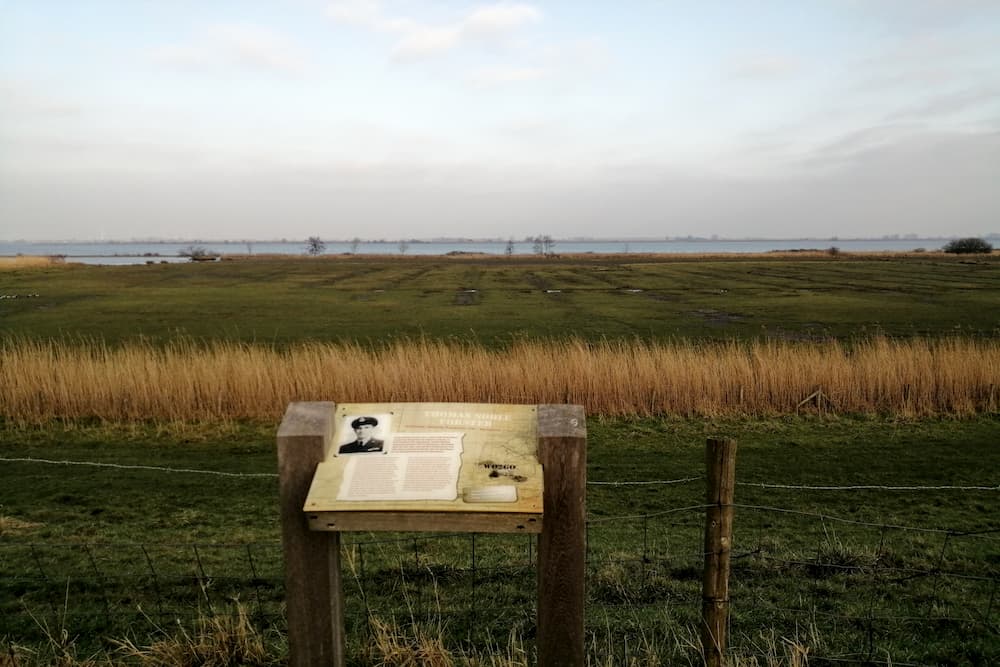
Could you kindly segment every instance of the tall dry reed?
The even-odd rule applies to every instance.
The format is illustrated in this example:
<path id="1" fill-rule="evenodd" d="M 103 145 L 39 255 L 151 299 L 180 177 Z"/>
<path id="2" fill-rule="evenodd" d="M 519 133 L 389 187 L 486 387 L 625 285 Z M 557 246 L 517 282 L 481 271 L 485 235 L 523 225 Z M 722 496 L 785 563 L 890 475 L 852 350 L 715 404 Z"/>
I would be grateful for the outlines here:
<path id="1" fill-rule="evenodd" d="M 960 415 L 995 412 L 1000 408 L 1000 343 L 963 339 L 897 341 L 880 338 L 856 344 L 771 342 L 711 344 L 628 342 L 524 342 L 503 350 L 435 341 L 410 341 L 377 348 L 348 344 L 308 343 L 284 351 L 252 344 L 176 342 L 163 347 L 139 343 L 116 347 L 94 342 L 75 344 L 11 339 L 0 343 L 0 415 L 19 422 L 40 423 L 55 418 L 97 418 L 110 421 L 159 420 L 278 419 L 290 401 L 401 402 L 578 403 L 591 414 L 622 415 L 673 414 L 711 416 L 733 415 L 766 416 L 819 408 L 839 413 L 874 413 L 907 416 Z"/>
<path id="2" fill-rule="evenodd" d="M 0 257 L 0 271 L 33 268 L 47 267 L 56 264 L 63 264 L 65 260 L 61 257 L 47 256 L 30 256 L 20 255 L 12 257 Z"/>

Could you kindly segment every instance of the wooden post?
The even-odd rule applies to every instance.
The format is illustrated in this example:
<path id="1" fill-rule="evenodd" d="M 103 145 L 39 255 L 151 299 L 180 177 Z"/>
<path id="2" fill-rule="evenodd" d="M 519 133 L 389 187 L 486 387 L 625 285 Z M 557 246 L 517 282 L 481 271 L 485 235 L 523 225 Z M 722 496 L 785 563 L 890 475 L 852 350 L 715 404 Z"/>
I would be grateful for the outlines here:
<path id="1" fill-rule="evenodd" d="M 538 405 L 538 458 L 543 467 L 544 480 L 543 503 L 544 520 L 538 546 L 538 567 L 537 636 L 538 664 L 547 667 L 584 666 L 585 542 L 586 428 L 584 411 L 581 406 L 563 405 Z"/>
<path id="2" fill-rule="evenodd" d="M 729 609 L 729 580 L 732 539 L 734 490 L 735 486 L 735 456 L 738 442 L 731 439 L 708 439 L 706 449 L 707 477 L 707 503 L 704 549 L 703 604 L 701 636 L 705 665 L 709 667 L 723 667 Z"/>
<path id="3" fill-rule="evenodd" d="M 290 667 L 341 666 L 345 665 L 344 617 L 340 564 L 340 541 L 338 532 L 314 532 L 309 530 L 307 519 L 303 509 L 317 464 L 325 458 L 332 441 L 335 404 L 331 402 L 297 402 L 289 405 L 278 431 L 277 445 L 281 526 L 286 586 L 286 597 Z"/>

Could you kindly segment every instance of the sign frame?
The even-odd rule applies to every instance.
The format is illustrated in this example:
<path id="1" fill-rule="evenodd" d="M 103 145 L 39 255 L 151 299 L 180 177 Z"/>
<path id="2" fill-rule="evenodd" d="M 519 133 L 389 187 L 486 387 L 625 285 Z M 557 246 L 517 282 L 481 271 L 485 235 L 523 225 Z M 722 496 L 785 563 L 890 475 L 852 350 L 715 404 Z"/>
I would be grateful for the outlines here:
<path id="1" fill-rule="evenodd" d="M 363 403 L 336 406 L 333 440 L 324 460 L 318 464 L 304 508 L 311 531 L 355 531 L 541 533 L 543 528 L 544 474 L 538 458 L 538 411 L 536 405 L 510 405 L 455 403 Z M 427 471 L 441 479 L 410 479 Z M 405 491 L 414 488 L 425 488 L 426 497 L 419 497 L 420 491 Z"/>

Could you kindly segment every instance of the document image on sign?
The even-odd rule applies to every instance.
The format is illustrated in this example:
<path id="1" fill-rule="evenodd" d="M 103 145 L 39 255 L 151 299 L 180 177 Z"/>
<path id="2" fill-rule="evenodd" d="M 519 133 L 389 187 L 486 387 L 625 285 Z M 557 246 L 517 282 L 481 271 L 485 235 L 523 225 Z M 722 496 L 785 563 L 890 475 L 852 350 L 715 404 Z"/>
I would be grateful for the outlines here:
<path id="1" fill-rule="evenodd" d="M 395 433 L 382 455 L 352 457 L 347 461 L 337 499 L 343 501 L 411 500 L 455 500 L 458 496 L 458 483 L 463 447 L 463 432 L 442 432 L 438 433 Z"/>

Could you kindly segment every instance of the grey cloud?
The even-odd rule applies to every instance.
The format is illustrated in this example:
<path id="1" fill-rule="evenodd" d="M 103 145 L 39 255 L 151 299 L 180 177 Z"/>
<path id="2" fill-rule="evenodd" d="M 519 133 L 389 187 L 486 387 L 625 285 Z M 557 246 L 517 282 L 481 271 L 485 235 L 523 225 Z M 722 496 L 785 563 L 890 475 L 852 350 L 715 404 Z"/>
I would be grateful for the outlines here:
<path id="1" fill-rule="evenodd" d="M 989 18 L 991 14 L 995 17 L 1000 13 L 1000 8 L 994 0 L 842 0 L 844 5 L 862 15 L 885 24 L 893 28 L 910 30 L 931 28 L 937 30 Z"/>
<path id="2" fill-rule="evenodd" d="M 850 95 L 867 95 L 889 93 L 921 95 L 930 87 L 937 89 L 943 88 L 988 86 L 995 83 L 1000 76 L 994 55 L 996 48 L 996 35 L 985 31 L 968 30 L 960 32 L 935 31 L 903 34 L 878 51 L 864 55 L 848 63 L 845 74 L 850 79 L 845 91 Z"/>
<path id="3" fill-rule="evenodd" d="M 995 228 L 1000 209 L 1000 191 L 994 185 L 1000 169 L 1000 133 L 938 133 L 882 134 L 875 128 L 870 135 L 846 139 L 835 164 L 824 170 L 789 169 L 780 177 L 753 180 L 716 176 L 649 162 L 614 165 L 531 164 L 484 167 L 476 164 L 426 165 L 415 163 L 344 165 L 294 169 L 269 167 L 180 168 L 162 173 L 108 172 L 23 173 L 10 166 L 0 170 L 0 215 L 8 224 L 7 235 L 79 236 L 100 223 L 122 235 L 206 235 L 234 237 L 374 236 L 465 235 L 531 234 L 614 236 L 700 234 L 778 236 L 870 236 L 890 233 L 979 234 Z"/>
<path id="4" fill-rule="evenodd" d="M 884 145 L 890 145 L 905 139 L 919 129 L 915 126 L 887 123 L 881 125 L 866 127 L 850 131 L 807 151 L 800 161 L 803 166 L 838 166 L 845 161 Z"/>
<path id="5" fill-rule="evenodd" d="M 84 111 L 84 105 L 76 101 L 48 92 L 29 82 L 9 80 L 0 80 L 0 114 L 34 115 L 49 116 L 68 116 L 77 115 Z"/>
<path id="6" fill-rule="evenodd" d="M 896 112 L 890 115 L 887 120 L 919 120 L 946 117 L 959 113 L 971 110 L 995 110 L 1000 99 L 1000 86 L 994 85 L 986 85 L 948 93 L 930 96 L 918 103 Z"/>

